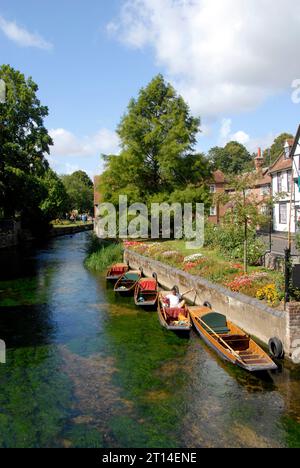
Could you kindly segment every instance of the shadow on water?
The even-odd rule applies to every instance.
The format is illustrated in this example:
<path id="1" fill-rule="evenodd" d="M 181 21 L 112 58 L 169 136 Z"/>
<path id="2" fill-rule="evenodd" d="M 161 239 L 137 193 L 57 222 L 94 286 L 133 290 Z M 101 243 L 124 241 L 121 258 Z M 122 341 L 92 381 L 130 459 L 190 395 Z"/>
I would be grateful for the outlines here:
<path id="1" fill-rule="evenodd" d="M 183 339 L 165 330 L 160 326 L 156 312 L 147 312 L 134 306 L 133 299 L 115 295 L 111 286 L 107 287 L 104 276 L 91 274 L 83 266 L 85 244 L 89 234 L 80 234 L 73 237 L 54 239 L 46 246 L 20 253 L 10 263 L 10 255 L 1 252 L 0 307 L 0 338 L 5 339 L 8 347 L 7 365 L 0 365 L 0 447 L 204 447 L 273 447 L 300 446 L 300 368 L 284 365 L 281 373 L 252 375 L 220 360 L 192 331 L 190 339 Z"/>

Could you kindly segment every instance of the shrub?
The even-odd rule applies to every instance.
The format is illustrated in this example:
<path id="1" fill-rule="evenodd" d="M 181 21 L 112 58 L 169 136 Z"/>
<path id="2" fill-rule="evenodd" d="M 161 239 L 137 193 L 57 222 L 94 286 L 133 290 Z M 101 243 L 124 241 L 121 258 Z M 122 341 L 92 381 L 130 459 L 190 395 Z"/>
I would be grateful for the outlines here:
<path id="1" fill-rule="evenodd" d="M 119 243 L 115 243 L 107 241 L 100 240 L 95 236 L 91 236 L 91 239 L 87 248 L 88 255 L 85 261 L 85 266 L 90 269 L 96 271 L 103 271 L 107 268 L 112 264 L 122 261 L 123 253 L 123 246 Z"/>

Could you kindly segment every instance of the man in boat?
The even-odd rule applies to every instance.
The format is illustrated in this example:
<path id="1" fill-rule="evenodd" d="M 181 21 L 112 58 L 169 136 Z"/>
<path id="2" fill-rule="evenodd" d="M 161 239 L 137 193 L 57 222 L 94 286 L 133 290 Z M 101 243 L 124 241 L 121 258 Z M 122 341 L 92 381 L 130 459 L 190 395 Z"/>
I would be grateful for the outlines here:
<path id="1" fill-rule="evenodd" d="M 181 309 L 185 307 L 185 302 L 182 298 L 182 296 L 178 293 L 177 288 L 174 287 L 169 295 L 166 296 L 167 302 L 168 300 L 169 306 L 170 308 Z"/>

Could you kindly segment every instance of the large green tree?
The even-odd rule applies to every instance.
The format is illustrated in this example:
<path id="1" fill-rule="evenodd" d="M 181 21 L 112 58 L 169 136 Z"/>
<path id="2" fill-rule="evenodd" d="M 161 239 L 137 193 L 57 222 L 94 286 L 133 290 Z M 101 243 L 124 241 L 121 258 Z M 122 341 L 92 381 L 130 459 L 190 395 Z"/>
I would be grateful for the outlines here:
<path id="1" fill-rule="evenodd" d="M 48 114 L 48 109 L 41 104 L 37 96 L 38 87 L 31 78 L 26 79 L 23 74 L 8 65 L 2 65 L 0 69 L 0 78 L 6 83 L 6 101 L 0 104 L 0 146 L 1 150 L 0 161 L 0 206 L 6 216 L 14 216 L 17 210 L 21 213 L 31 211 L 42 202 L 44 190 L 39 179 L 45 175 L 48 168 L 48 163 L 44 156 L 49 150 L 52 141 L 44 124 L 44 119 Z"/>
<path id="2" fill-rule="evenodd" d="M 283 152 L 284 150 L 284 145 L 287 139 L 292 139 L 294 135 L 285 132 L 281 134 L 274 140 L 274 141 L 270 148 L 266 149 L 264 152 L 264 157 L 266 165 L 269 166 L 275 162 Z"/>
<path id="3" fill-rule="evenodd" d="M 92 212 L 93 210 L 93 198 L 94 194 L 93 187 L 93 183 L 89 177 L 85 172 L 80 170 L 81 171 L 77 171 L 70 175 L 65 175 L 61 177 L 62 182 L 68 195 L 69 207 L 72 210 L 77 210 L 81 213 Z"/>
<path id="4" fill-rule="evenodd" d="M 105 200 L 117 203 L 119 194 L 127 195 L 130 202 L 139 201 L 146 202 L 155 199 L 165 201 L 173 192 L 194 184 L 201 186 L 209 173 L 208 162 L 203 155 L 194 153 L 196 138 L 200 125 L 200 119 L 191 116 L 188 106 L 170 84 L 166 83 L 162 75 L 158 75 L 151 81 L 147 87 L 141 89 L 137 98 L 130 101 L 127 112 L 122 119 L 117 130 L 121 143 L 121 155 L 104 156 L 105 170 L 101 180 L 100 190 Z"/>
<path id="5" fill-rule="evenodd" d="M 248 170 L 250 170 L 253 165 L 253 158 L 244 145 L 241 144 L 235 141 L 228 142 L 224 148 L 220 147 L 215 147 L 210 150 L 208 154 L 208 158 L 214 170 L 218 169 L 222 171 L 226 174 L 240 174 Z"/>

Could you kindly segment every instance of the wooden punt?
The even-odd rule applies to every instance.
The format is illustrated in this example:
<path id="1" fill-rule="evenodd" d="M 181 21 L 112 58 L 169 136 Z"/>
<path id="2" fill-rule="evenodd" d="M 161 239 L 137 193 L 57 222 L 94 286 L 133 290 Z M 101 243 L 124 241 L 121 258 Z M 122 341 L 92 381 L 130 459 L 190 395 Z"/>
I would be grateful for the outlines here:
<path id="1" fill-rule="evenodd" d="M 164 303 L 164 299 L 167 295 L 171 293 L 170 291 L 164 291 L 159 293 L 158 302 L 158 317 L 160 322 L 162 326 L 166 328 L 167 330 L 182 333 L 189 333 L 192 327 L 192 323 L 190 317 L 189 310 L 186 305 L 181 309 L 171 309 L 167 307 Z M 178 321 L 179 313 L 180 313 L 186 316 L 186 321 Z"/>
<path id="2" fill-rule="evenodd" d="M 157 277 L 154 273 L 152 278 L 141 278 L 137 284 L 135 288 L 134 295 L 134 299 L 136 306 L 143 307 L 154 307 L 157 303 L 159 293 L 158 292 L 158 286 Z"/>
<path id="3" fill-rule="evenodd" d="M 197 331 L 201 337 L 221 358 L 250 372 L 255 372 L 273 370 L 277 369 L 276 365 L 263 349 L 262 349 L 252 340 L 250 336 L 246 334 L 238 327 L 226 319 L 224 315 L 217 313 L 206 307 L 190 307 L 189 311 L 192 321 Z"/>
<path id="4" fill-rule="evenodd" d="M 138 271 L 129 271 L 122 275 L 117 282 L 114 287 L 114 291 L 123 294 L 129 294 L 133 293 L 135 288 L 141 277 L 142 273 L 140 270 L 136 270 Z"/>
<path id="5" fill-rule="evenodd" d="M 106 280 L 108 281 L 115 282 L 119 280 L 122 275 L 124 275 L 129 269 L 128 265 L 124 263 L 119 263 L 111 266 L 108 270 L 106 276 Z"/>

